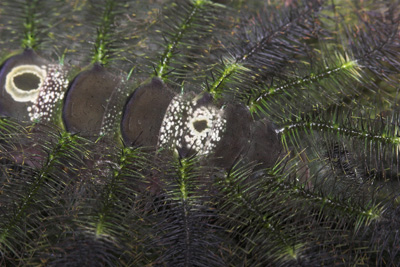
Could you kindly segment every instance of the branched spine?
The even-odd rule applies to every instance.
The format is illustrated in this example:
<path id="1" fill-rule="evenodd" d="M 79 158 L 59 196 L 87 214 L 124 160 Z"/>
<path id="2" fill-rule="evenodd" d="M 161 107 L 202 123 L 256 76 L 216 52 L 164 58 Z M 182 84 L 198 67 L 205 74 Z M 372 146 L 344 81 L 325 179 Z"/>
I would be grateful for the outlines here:
<path id="1" fill-rule="evenodd" d="M 37 29 L 36 20 L 36 16 L 35 12 L 39 1 L 38 0 L 34 0 L 30 2 L 32 3 L 27 4 L 25 8 L 26 12 L 26 16 L 24 26 L 24 37 L 22 40 L 22 48 L 26 49 L 28 48 L 33 49 L 37 46 L 38 42 L 36 34 Z"/>
<path id="2" fill-rule="evenodd" d="M 287 258 L 288 257 L 292 259 L 296 258 L 296 253 L 294 248 L 298 249 L 303 246 L 300 244 L 293 244 L 288 237 L 283 231 L 283 227 L 276 222 L 270 219 L 271 215 L 259 209 L 261 208 L 249 198 L 246 186 L 240 186 L 246 176 L 250 175 L 249 169 L 233 169 L 228 172 L 223 182 L 224 191 L 229 199 L 229 202 L 234 205 L 238 205 L 237 209 L 241 207 L 250 213 L 250 217 L 245 219 L 253 218 L 258 222 L 254 222 L 253 228 L 257 223 L 261 223 L 262 228 L 272 234 L 279 244 L 280 251 L 286 255 L 279 255 L 279 257 Z"/>
<path id="3" fill-rule="evenodd" d="M 76 141 L 75 141 L 77 137 L 70 134 L 71 133 L 63 132 L 60 137 L 56 146 L 52 150 L 49 154 L 45 164 L 43 166 L 34 177 L 34 181 L 23 198 L 18 206 L 17 210 L 7 224 L 4 225 L 1 230 L 0 243 L 4 243 L 8 236 L 10 231 L 13 229 L 20 220 L 24 214 L 25 210 L 34 202 L 38 192 L 45 182 L 49 177 L 55 164 L 57 163 L 59 159 L 63 157 L 64 153 L 68 152 Z"/>
<path id="4" fill-rule="evenodd" d="M 105 66 L 109 60 L 109 47 L 111 42 L 110 38 L 110 34 L 111 26 L 113 22 L 114 18 L 113 9 L 114 9 L 115 1 L 107 0 L 105 6 L 100 26 L 97 32 L 97 35 L 95 43 L 94 52 L 92 59 L 92 63 L 100 63 Z"/>
<path id="5" fill-rule="evenodd" d="M 119 158 L 119 162 L 116 170 L 114 170 L 112 174 L 112 178 L 110 183 L 106 185 L 105 195 L 105 199 L 102 204 L 102 207 L 98 214 L 98 220 L 95 227 L 96 229 L 96 236 L 101 236 L 104 232 L 105 223 L 107 219 L 108 214 L 114 205 L 116 201 L 115 196 L 116 192 L 119 188 L 118 184 L 122 178 L 123 172 L 127 167 L 129 163 L 132 159 L 132 155 L 137 152 L 129 148 L 123 148 L 121 154 Z"/>
<path id="6" fill-rule="evenodd" d="M 196 17 L 201 17 L 201 12 L 205 11 L 205 5 L 210 4 L 210 1 L 206 0 L 198 0 L 194 1 L 191 1 L 192 5 L 186 17 L 183 19 L 181 24 L 176 26 L 177 28 L 176 32 L 171 38 L 167 44 L 165 49 L 161 57 L 160 62 L 155 70 L 156 76 L 163 80 L 166 80 L 166 76 L 169 72 L 170 62 L 175 52 L 180 45 L 182 45 L 182 40 L 184 36 L 193 26 L 194 21 Z"/>

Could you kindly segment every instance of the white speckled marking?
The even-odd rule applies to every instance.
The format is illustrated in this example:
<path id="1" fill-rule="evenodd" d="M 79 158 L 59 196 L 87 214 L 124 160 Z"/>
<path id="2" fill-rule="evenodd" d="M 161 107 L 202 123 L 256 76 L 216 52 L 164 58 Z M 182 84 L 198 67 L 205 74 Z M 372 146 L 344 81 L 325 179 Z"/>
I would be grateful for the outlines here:
<path id="1" fill-rule="evenodd" d="M 65 91 L 68 85 L 68 81 L 66 78 L 65 74 L 60 65 L 51 64 L 46 67 L 44 65 L 43 68 L 47 69 L 47 74 L 44 79 L 39 89 L 38 96 L 36 99 L 35 103 L 27 108 L 28 114 L 32 122 L 33 121 L 42 118 L 47 121 L 50 121 L 51 116 L 54 110 L 56 103 L 62 99 Z"/>
<path id="2" fill-rule="evenodd" d="M 194 101 L 189 101 L 179 95 L 173 98 L 167 110 L 162 123 L 160 131 L 158 145 L 163 147 L 167 147 L 174 150 L 181 148 L 189 149 L 201 155 L 211 153 L 220 140 L 225 130 L 226 122 L 223 111 L 218 109 L 213 104 L 199 105 Z M 194 126 L 194 124 L 200 121 L 206 121 L 204 130 L 198 131 Z"/>

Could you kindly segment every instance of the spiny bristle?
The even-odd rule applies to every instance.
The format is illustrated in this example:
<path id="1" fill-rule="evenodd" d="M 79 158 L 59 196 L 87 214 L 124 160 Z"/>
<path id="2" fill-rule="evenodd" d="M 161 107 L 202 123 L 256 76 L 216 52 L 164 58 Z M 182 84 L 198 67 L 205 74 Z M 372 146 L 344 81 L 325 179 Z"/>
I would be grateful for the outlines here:
<path id="1" fill-rule="evenodd" d="M 247 1 L 235 0 L 166 0 L 150 1 L 128 0 L 1 0 L 0 8 L 0 265 L 11 266 L 106 266 L 397 266 L 400 261 L 398 229 L 400 229 L 398 192 L 400 179 L 399 90 L 400 67 L 399 52 L 399 0 L 382 1 L 324 0 Z"/>

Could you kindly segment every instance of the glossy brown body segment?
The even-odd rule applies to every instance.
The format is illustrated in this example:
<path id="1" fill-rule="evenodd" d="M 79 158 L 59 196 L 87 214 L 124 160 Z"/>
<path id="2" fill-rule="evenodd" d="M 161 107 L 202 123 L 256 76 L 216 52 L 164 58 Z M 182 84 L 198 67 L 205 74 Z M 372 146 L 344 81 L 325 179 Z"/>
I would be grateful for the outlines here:
<path id="1" fill-rule="evenodd" d="M 244 151 L 247 150 L 248 145 L 251 133 L 251 124 L 253 120 L 249 111 L 244 105 L 240 104 L 229 104 L 225 110 L 226 121 L 226 129 L 220 142 L 216 147 L 214 156 L 216 157 L 216 165 L 225 168 L 230 168 Z"/>
<path id="2" fill-rule="evenodd" d="M 121 131 L 123 139 L 126 145 L 136 145 L 156 147 L 158 140 L 160 128 L 164 118 L 165 113 L 174 95 L 162 81 L 157 78 L 153 78 L 151 82 L 136 89 L 127 102 L 124 109 L 121 125 Z"/>
<path id="3" fill-rule="evenodd" d="M 63 113 L 63 120 L 68 131 L 74 133 L 79 133 L 85 136 L 94 136 L 99 134 L 104 116 L 107 109 L 109 99 L 110 99 L 113 92 L 120 84 L 119 78 L 112 74 L 99 64 L 95 64 L 92 68 L 79 74 L 73 81 L 69 87 L 64 100 Z"/>
<path id="4" fill-rule="evenodd" d="M 275 130 L 271 122 L 266 119 L 255 121 L 252 125 L 251 143 L 249 143 L 248 150 L 246 154 L 246 158 L 250 161 L 254 161 L 260 164 L 258 167 L 266 168 L 274 166 L 283 152 L 283 148 L 279 139 L 278 135 Z"/>

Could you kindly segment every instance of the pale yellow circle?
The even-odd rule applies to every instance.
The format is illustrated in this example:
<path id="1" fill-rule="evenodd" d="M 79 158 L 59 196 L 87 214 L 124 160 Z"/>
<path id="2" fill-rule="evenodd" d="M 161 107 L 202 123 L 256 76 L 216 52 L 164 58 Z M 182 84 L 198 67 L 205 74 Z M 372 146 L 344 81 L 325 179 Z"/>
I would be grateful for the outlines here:
<path id="1" fill-rule="evenodd" d="M 15 101 L 20 102 L 29 102 L 27 101 L 35 102 L 39 95 L 40 89 L 46 76 L 46 71 L 38 66 L 34 65 L 20 65 L 15 67 L 7 74 L 6 78 L 5 87 L 6 91 Z M 19 89 L 14 82 L 14 77 L 20 75 L 24 74 L 29 73 L 39 77 L 40 81 L 37 89 L 33 89 L 28 91 Z"/>

